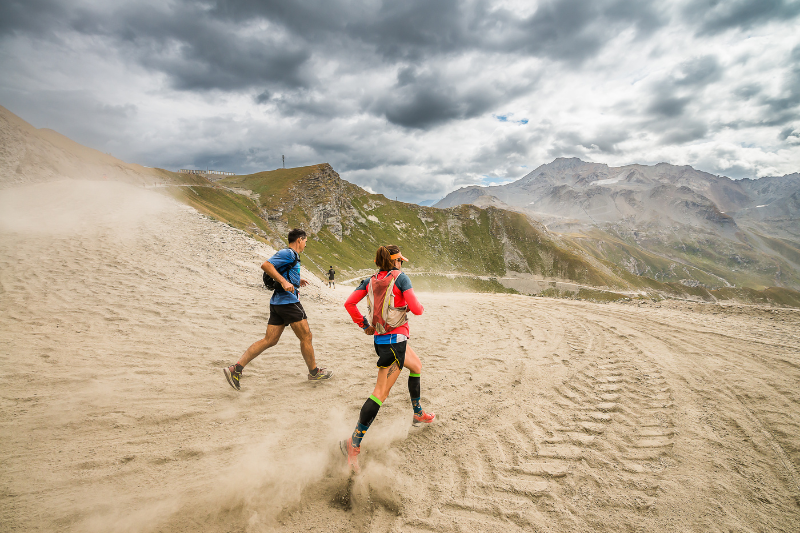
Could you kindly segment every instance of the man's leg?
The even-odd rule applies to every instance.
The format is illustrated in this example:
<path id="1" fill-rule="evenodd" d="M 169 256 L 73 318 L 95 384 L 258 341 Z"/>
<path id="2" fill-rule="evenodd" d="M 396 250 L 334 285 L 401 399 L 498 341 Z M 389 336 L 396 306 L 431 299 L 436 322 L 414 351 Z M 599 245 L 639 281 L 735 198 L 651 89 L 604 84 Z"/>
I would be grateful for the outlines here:
<path id="1" fill-rule="evenodd" d="M 310 373 L 317 368 L 315 359 L 315 355 L 312 343 L 312 336 L 307 319 L 303 319 L 303 320 L 289 324 L 293 331 L 300 341 L 300 350 Z"/>
<path id="2" fill-rule="evenodd" d="M 246 350 L 237 363 L 229 367 L 222 369 L 228 382 L 235 390 L 240 390 L 240 380 L 243 369 L 250 361 L 267 349 L 277 344 L 280 337 L 286 325 L 276 325 L 268 324 L 265 337 L 255 342 Z"/>
<path id="3" fill-rule="evenodd" d="M 286 325 L 270 325 L 267 326 L 265 337 L 253 343 L 244 353 L 240 358 L 237 364 L 244 368 L 249 362 L 269 348 L 277 344 Z"/>

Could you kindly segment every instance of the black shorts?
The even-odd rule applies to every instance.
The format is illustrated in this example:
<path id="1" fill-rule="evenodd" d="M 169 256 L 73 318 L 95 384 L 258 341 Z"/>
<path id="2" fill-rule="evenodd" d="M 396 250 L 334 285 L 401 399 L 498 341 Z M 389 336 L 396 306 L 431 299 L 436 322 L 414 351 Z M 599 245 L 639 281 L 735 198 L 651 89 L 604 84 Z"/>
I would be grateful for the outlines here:
<path id="1" fill-rule="evenodd" d="M 285 326 L 308 318 L 301 304 L 298 301 L 297 303 L 278 305 L 270 304 L 270 317 L 269 315 L 268 325 Z"/>
<path id="2" fill-rule="evenodd" d="M 389 368 L 395 361 L 398 365 L 399 369 L 403 369 L 406 351 L 407 341 L 403 341 L 403 342 L 391 344 L 374 344 L 375 350 L 378 356 L 377 367 L 380 368 Z"/>

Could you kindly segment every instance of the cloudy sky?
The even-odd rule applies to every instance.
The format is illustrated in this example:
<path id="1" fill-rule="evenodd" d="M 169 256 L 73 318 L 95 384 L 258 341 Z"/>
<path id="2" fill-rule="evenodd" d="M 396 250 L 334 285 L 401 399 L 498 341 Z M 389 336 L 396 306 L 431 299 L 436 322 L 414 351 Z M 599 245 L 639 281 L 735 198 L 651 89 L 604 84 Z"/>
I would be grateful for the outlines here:
<path id="1" fill-rule="evenodd" d="M 277 168 L 285 154 L 287 167 L 327 162 L 346 180 L 406 202 L 436 199 L 463 185 L 511 182 L 559 156 L 613 164 L 670 162 L 736 178 L 786 174 L 800 170 L 800 0 L 695 0 L 675 2 L 635 0 L 496 0 L 286 0 L 192 1 L 2 0 L 0 8 L 0 103 L 37 127 L 50 127 L 77 141 L 130 162 L 165 168 L 210 168 L 246 173 Z"/>

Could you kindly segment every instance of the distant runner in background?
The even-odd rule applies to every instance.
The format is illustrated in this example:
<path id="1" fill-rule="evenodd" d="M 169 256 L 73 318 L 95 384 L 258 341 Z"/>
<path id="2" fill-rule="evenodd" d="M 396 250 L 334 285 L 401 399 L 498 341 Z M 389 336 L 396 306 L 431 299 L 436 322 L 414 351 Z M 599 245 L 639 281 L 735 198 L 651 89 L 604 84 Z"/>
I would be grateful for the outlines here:
<path id="1" fill-rule="evenodd" d="M 236 390 L 240 390 L 240 381 L 243 369 L 251 361 L 267 349 L 277 344 L 286 326 L 289 325 L 300 341 L 301 353 L 309 370 L 308 379 L 313 381 L 326 380 L 332 378 L 333 372 L 317 366 L 312 341 L 312 336 L 308 323 L 306 314 L 299 300 L 298 288 L 306 286 L 308 282 L 300 277 L 300 255 L 306 247 L 307 239 L 305 231 L 295 228 L 288 233 L 288 247 L 279 251 L 261 265 L 262 270 L 277 282 L 278 287 L 274 291 L 270 301 L 270 313 L 265 337 L 255 342 L 246 350 L 237 363 L 223 369 L 228 383 Z"/>
<path id="2" fill-rule="evenodd" d="M 329 281 L 328 284 L 329 288 L 331 287 L 335 288 L 335 283 L 334 279 L 335 273 L 332 266 L 331 265 L 328 274 Z"/>
<path id="3" fill-rule="evenodd" d="M 412 425 L 418 426 L 424 423 L 431 423 L 435 418 L 435 414 L 425 412 L 420 405 L 421 388 L 420 384 L 421 362 L 414 350 L 406 344 L 409 334 L 407 311 L 420 316 L 424 309 L 417 299 L 408 276 L 400 271 L 404 261 L 408 261 L 396 245 L 380 246 L 376 253 L 375 262 L 380 270 L 370 278 L 363 280 L 344 304 L 353 321 L 369 335 L 374 335 L 374 346 L 378 359 L 377 363 L 378 371 L 377 382 L 372 394 L 363 405 L 354 431 L 351 437 L 340 442 L 341 451 L 347 457 L 350 468 L 355 472 L 359 471 L 358 456 L 363 438 L 404 367 L 409 369 L 408 387 L 413 411 Z M 356 306 L 366 295 L 368 299 L 370 318 L 362 316 Z"/>

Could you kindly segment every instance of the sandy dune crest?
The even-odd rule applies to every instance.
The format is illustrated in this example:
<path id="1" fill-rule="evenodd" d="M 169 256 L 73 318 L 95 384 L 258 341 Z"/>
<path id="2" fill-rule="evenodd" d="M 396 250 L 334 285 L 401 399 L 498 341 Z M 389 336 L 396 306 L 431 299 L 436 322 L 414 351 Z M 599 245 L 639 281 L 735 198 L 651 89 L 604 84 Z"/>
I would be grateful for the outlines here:
<path id="1" fill-rule="evenodd" d="M 44 128 L 37 129 L 2 106 L 0 106 L 0 189 L 23 185 L 68 179 L 85 180 L 114 180 L 141 186 L 165 181 L 168 179 L 163 171 L 134 164 L 127 163 L 107 154 L 82 145 L 52 130 Z"/>
<path id="2" fill-rule="evenodd" d="M 402 376 L 364 440 L 361 477 L 349 477 L 335 443 L 350 433 L 359 409 L 374 384 L 374 354 L 369 340 L 350 321 L 341 304 L 351 288 L 326 289 L 318 280 L 303 293 L 319 362 L 336 372 L 330 383 L 307 383 L 297 340 L 290 333 L 246 369 L 241 394 L 229 388 L 220 370 L 264 332 L 269 296 L 260 283 L 259 265 L 274 250 L 153 192 L 118 183 L 65 181 L 0 191 L 0 499 L 1 531 L 471 531 L 797 531 L 800 513 L 800 314 L 794 310 L 673 303 L 601 304 L 506 295 L 419 294 L 427 312 L 412 319 L 412 341 L 422 360 L 422 403 L 439 415 L 436 423 L 419 431 L 410 429 L 411 408 Z"/>

